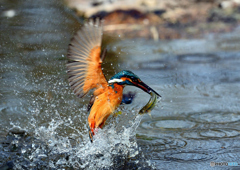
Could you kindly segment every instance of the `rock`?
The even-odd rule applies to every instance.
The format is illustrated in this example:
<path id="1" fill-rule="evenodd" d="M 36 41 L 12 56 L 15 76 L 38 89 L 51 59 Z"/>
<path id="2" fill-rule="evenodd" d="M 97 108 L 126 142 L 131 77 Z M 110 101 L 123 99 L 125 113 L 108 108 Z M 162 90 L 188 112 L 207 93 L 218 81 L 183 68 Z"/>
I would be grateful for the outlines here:
<path id="1" fill-rule="evenodd" d="M 225 0 L 219 3 L 219 7 L 224 9 L 229 8 L 237 7 L 240 6 L 240 0 Z"/>

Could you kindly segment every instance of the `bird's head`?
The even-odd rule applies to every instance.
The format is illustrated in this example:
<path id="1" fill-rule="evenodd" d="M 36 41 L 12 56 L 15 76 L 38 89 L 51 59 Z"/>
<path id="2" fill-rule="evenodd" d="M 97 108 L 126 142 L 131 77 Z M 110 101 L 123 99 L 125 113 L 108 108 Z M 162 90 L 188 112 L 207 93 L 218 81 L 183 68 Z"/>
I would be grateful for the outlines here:
<path id="1" fill-rule="evenodd" d="M 127 70 L 124 70 L 120 72 L 113 76 L 108 82 L 109 85 L 115 84 L 115 83 L 119 85 L 128 85 L 135 86 L 150 94 L 152 92 L 153 92 L 160 97 L 161 97 L 160 95 L 147 85 L 143 82 L 141 81 L 139 77 L 132 72 Z"/>

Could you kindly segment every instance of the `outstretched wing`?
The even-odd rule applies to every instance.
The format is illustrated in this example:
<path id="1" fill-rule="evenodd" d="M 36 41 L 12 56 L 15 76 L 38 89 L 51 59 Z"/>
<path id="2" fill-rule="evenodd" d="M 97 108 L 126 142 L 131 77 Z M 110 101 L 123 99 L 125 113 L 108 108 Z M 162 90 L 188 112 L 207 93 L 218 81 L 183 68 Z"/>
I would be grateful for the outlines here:
<path id="1" fill-rule="evenodd" d="M 77 96 L 82 97 L 87 94 L 88 91 L 94 88 L 98 89 L 107 87 L 107 82 L 105 77 L 102 72 L 101 65 L 103 59 L 103 55 L 101 58 L 101 52 L 102 30 L 102 25 L 100 21 L 96 19 L 96 22 L 91 21 L 88 23 L 84 24 L 83 28 L 79 31 L 77 33 L 73 38 L 69 46 L 68 53 L 68 57 L 69 61 L 67 65 L 68 72 L 69 78 L 69 82 L 74 92 Z"/>

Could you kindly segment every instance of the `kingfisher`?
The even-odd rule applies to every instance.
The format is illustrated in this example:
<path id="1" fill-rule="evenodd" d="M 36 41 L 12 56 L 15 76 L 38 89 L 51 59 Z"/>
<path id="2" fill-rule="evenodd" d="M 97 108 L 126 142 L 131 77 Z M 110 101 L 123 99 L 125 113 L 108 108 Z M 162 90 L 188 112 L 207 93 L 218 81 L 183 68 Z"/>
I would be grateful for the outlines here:
<path id="1" fill-rule="evenodd" d="M 85 23 L 82 28 L 78 31 L 72 39 L 69 45 L 67 58 L 68 58 L 67 68 L 68 72 L 68 77 L 69 83 L 73 91 L 77 96 L 81 98 L 85 96 L 89 91 L 93 89 L 93 94 L 90 100 L 88 107 L 89 114 L 88 118 L 89 130 L 89 134 L 91 142 L 93 141 L 93 136 L 98 128 L 103 128 L 106 121 L 109 116 L 114 113 L 118 106 L 123 103 L 130 103 L 123 94 L 123 90 L 126 85 L 135 86 L 150 94 L 154 93 L 158 96 L 161 97 L 160 95 L 147 85 L 136 75 L 133 72 L 126 70 L 121 71 L 115 75 L 107 81 L 102 71 L 102 64 L 105 56 L 106 50 L 101 51 L 101 47 L 103 30 L 103 26 L 102 22 L 98 19 L 97 18 L 95 22 L 91 20 Z M 135 94 L 131 94 L 126 96 L 132 100 Z"/>

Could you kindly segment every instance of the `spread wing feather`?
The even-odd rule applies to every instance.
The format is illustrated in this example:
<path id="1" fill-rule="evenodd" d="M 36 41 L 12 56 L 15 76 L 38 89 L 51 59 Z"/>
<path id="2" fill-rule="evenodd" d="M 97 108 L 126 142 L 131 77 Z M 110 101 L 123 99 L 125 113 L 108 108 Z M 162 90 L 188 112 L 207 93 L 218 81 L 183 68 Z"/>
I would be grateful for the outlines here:
<path id="1" fill-rule="evenodd" d="M 100 21 L 96 19 L 96 22 L 91 21 L 88 23 L 84 24 L 83 28 L 79 31 L 77 33 L 73 38 L 69 46 L 68 53 L 68 57 L 69 61 L 67 65 L 68 72 L 69 78 L 69 82 L 74 92 L 77 96 L 82 97 L 88 93 L 88 91 L 94 88 L 96 89 L 103 88 L 103 89 L 107 87 L 107 82 L 102 72 L 101 65 L 103 58 L 101 58 L 101 52 L 102 30 L 102 25 Z"/>

